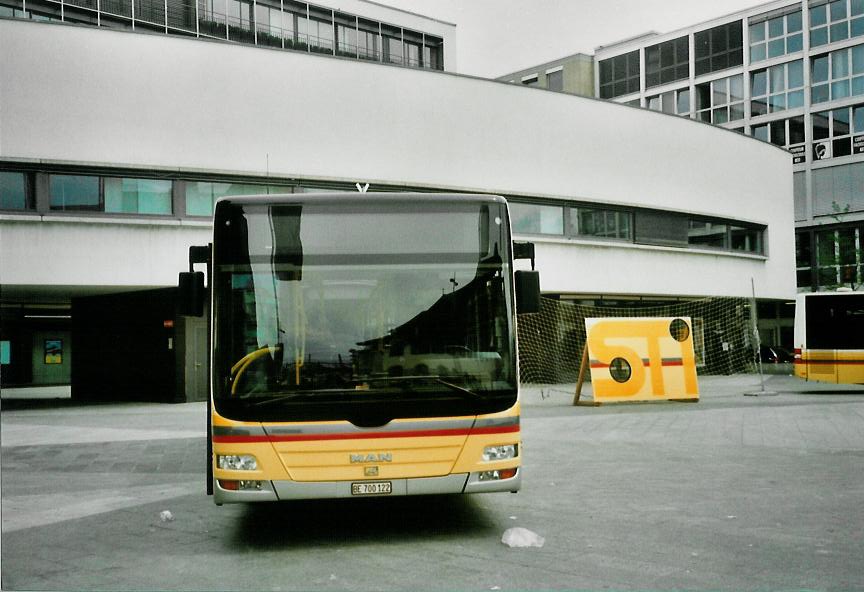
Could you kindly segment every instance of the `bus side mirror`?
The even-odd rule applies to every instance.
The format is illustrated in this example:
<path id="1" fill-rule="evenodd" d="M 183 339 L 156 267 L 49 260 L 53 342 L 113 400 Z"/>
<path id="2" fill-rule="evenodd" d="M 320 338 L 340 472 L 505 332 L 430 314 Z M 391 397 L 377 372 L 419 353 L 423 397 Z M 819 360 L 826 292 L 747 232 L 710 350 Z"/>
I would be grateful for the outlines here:
<path id="1" fill-rule="evenodd" d="M 540 312 L 541 297 L 539 275 L 539 271 L 527 271 L 521 270 L 515 272 L 516 313 L 520 314 L 535 313 Z"/>
<path id="2" fill-rule="evenodd" d="M 204 315 L 205 295 L 205 274 L 202 272 L 182 272 L 179 274 L 178 289 L 178 311 L 180 315 L 200 317 Z"/>

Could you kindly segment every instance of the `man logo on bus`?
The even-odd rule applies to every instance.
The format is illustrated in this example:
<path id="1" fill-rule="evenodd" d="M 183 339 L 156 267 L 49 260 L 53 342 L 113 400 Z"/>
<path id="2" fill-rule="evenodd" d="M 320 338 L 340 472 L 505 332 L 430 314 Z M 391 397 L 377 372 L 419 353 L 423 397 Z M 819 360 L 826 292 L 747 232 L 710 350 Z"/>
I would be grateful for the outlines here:
<path id="1" fill-rule="evenodd" d="M 354 453 L 350 454 L 350 462 L 353 463 L 386 462 L 392 462 L 392 452 L 384 452 L 382 453 L 370 453 L 366 454 L 360 453 Z"/>

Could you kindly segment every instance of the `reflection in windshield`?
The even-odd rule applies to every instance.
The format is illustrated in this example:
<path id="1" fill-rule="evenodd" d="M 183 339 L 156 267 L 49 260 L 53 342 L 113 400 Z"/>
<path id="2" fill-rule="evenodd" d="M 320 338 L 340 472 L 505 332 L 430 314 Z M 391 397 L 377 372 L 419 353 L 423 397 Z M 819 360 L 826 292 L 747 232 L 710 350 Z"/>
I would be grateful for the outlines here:
<path id="1" fill-rule="evenodd" d="M 506 282 L 509 254 L 504 210 L 500 203 L 424 203 L 407 208 L 399 203 L 366 204 L 362 207 L 306 203 L 299 205 L 230 206 L 217 212 L 216 262 L 217 368 L 223 378 L 217 397 L 238 400 L 302 393 L 318 394 L 317 401 L 379 400 L 371 395 L 422 393 L 425 397 L 456 398 L 464 402 L 502 394 L 515 396 L 515 370 L 511 355 L 510 298 Z"/>

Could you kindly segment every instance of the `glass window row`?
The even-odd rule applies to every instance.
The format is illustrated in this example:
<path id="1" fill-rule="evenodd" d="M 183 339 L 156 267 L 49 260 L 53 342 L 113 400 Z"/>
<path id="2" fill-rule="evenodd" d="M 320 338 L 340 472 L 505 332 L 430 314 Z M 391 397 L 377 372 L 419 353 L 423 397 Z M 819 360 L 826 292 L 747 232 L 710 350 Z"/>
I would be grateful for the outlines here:
<path id="1" fill-rule="evenodd" d="M 696 85 L 696 113 L 697 119 L 711 123 L 718 124 L 744 119 L 744 102 L 743 75 L 739 74 L 734 76 Z"/>
<path id="2" fill-rule="evenodd" d="M 811 117 L 812 125 L 813 149 L 812 154 L 814 160 L 823 160 L 838 157 L 864 153 L 864 104 L 859 104 L 813 113 Z"/>
<path id="3" fill-rule="evenodd" d="M 640 62 L 639 51 L 637 50 L 607 59 L 599 61 L 599 90 L 601 98 L 611 98 L 640 91 Z"/>
<path id="4" fill-rule="evenodd" d="M 864 95 L 864 45 L 859 45 L 811 57 L 810 89 L 811 103 L 815 105 L 820 103 Z M 807 86 L 804 76 L 804 62 L 800 59 L 750 71 L 750 111 L 752 118 L 803 107 Z M 737 75 L 695 85 L 694 111 L 696 119 L 716 124 L 744 119 L 744 106 L 743 75 Z M 689 87 L 646 97 L 645 107 L 655 110 L 682 115 L 688 115 L 690 106 Z"/>
<path id="5" fill-rule="evenodd" d="M 811 57 L 811 100 L 815 103 L 864 94 L 864 44 Z M 801 10 L 754 22 L 749 27 L 750 64 L 803 51 Z M 694 34 L 695 52 L 695 75 L 699 76 L 742 64 L 738 42 L 741 20 Z M 864 35 L 864 0 L 835 0 L 809 9 L 812 21 L 821 25 L 811 25 L 811 37 L 825 26 L 825 42 L 811 42 L 812 48 L 832 42 Z M 689 78 L 688 36 L 645 47 L 645 87 L 649 88 Z M 610 98 L 639 91 L 639 50 L 600 61 L 600 79 L 601 98 Z M 803 105 L 803 92 L 788 96 L 776 95 L 764 103 L 766 112 Z M 797 61 L 788 66 L 789 88 L 803 88 L 803 62 Z M 616 65 L 626 64 L 626 85 L 621 75 L 614 75 Z M 777 67 L 770 67 L 751 73 L 768 76 Z M 831 30 L 840 30 L 840 25 L 847 26 L 848 33 L 831 34 Z"/>
<path id="6" fill-rule="evenodd" d="M 516 202 L 510 202 L 513 232 L 517 234 L 556 236 L 569 238 L 611 240 L 631 243 L 689 248 L 707 248 L 756 254 L 762 254 L 764 227 L 733 222 L 712 220 L 665 212 L 645 210 L 609 209 L 583 205 L 570 206 Z"/>
<path id="7" fill-rule="evenodd" d="M 734 21 L 707 30 L 694 33 L 694 59 L 696 76 L 743 65 L 743 21 Z M 645 86 L 649 88 L 689 77 L 689 35 L 645 48 Z M 601 98 L 612 98 L 640 91 L 640 51 L 636 50 L 599 61 L 599 92 Z"/>
<path id="8" fill-rule="evenodd" d="M 864 35 L 864 0 L 834 0 L 830 2 L 811 5 L 809 9 L 810 21 L 810 47 L 816 47 Z"/>
<path id="9" fill-rule="evenodd" d="M 652 87 L 689 78 L 689 38 L 685 36 L 645 48 L 646 87 Z"/>
<path id="10" fill-rule="evenodd" d="M 859 96 L 864 95 L 864 45 L 850 47 L 817 56 L 811 57 L 811 100 L 813 104 L 846 98 L 852 96 Z"/>
<path id="11" fill-rule="evenodd" d="M 290 186 L 210 181 L 177 181 L 166 179 L 117 177 L 76 174 L 45 174 L 44 194 L 45 210 L 56 212 L 102 212 L 106 213 L 163 216 L 180 215 L 175 210 L 175 194 L 185 206 L 185 215 L 208 217 L 212 215 L 215 202 L 221 196 L 278 193 L 287 193 L 304 190 Z M 36 210 L 36 174 L 19 171 L 0 171 L 0 210 L 31 211 Z"/>
<path id="12" fill-rule="evenodd" d="M 25 12 L 23 0 L 0 0 L 0 16 L 38 20 L 54 20 L 114 28 L 138 29 L 229 40 L 244 43 L 304 51 L 439 70 L 443 70 L 443 38 L 331 9 L 291 0 L 100 0 L 27 0 Z"/>
<path id="13" fill-rule="evenodd" d="M 618 208 L 613 209 L 587 205 L 556 205 L 511 201 L 512 227 L 516 233 L 581 238 L 600 239 L 675 246 L 714 247 L 728 250 L 762 253 L 762 227 L 706 220 L 664 212 Z M 221 196 L 350 190 L 346 187 L 327 189 L 304 186 L 261 184 L 223 180 L 179 180 L 85 175 L 81 174 L 40 174 L 40 185 L 44 194 L 38 199 L 45 202 L 44 210 L 59 212 L 97 212 L 144 215 L 181 215 L 174 211 L 174 204 L 179 202 L 185 209 L 185 216 L 210 217 L 215 203 Z M 0 210 L 31 211 L 36 209 L 36 173 L 4 170 L 0 172 Z"/>
<path id="14" fill-rule="evenodd" d="M 749 27 L 749 38 L 750 62 L 754 63 L 803 50 L 802 11 L 799 9 L 787 14 L 776 16 L 756 22 L 751 19 Z"/>
<path id="15" fill-rule="evenodd" d="M 864 154 L 864 103 L 810 113 L 809 118 L 812 142 L 808 145 L 805 140 L 806 116 L 800 115 L 789 118 L 750 125 L 747 132 L 755 138 L 774 144 L 791 152 L 796 165 L 807 161 L 808 146 L 811 161 L 818 161 L 847 156 Z"/>
<path id="16" fill-rule="evenodd" d="M 750 72 L 751 91 L 751 112 L 753 116 L 757 116 L 802 107 L 804 103 L 804 65 L 801 59 Z"/>

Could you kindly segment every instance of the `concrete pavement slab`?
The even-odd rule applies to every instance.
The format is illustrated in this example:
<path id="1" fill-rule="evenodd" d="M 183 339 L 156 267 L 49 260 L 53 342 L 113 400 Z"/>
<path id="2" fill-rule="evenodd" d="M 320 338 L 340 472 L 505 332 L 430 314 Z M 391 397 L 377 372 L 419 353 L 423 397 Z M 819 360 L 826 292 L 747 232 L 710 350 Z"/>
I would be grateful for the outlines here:
<path id="1" fill-rule="evenodd" d="M 781 375 L 769 380 L 776 397 L 744 397 L 754 377 L 709 377 L 701 382 L 701 402 L 571 407 L 572 384 L 526 388 L 523 413 L 524 479 L 520 494 L 308 502 L 216 507 L 203 493 L 204 439 L 186 434 L 203 432 L 203 406 L 145 405 L 3 411 L 0 428 L 29 426 L 46 434 L 37 445 L 20 432 L 2 442 L 2 589 L 158 590 L 365 590 L 686 589 L 745 590 L 779 589 L 864 590 L 864 539 L 864 389 L 801 382 Z M 518 525 L 545 537 L 543 548 L 511 549 L 501 543 L 502 532 Z M 94 430 L 109 441 L 67 443 L 68 428 Z M 130 433 L 160 432 L 159 438 L 132 440 L 110 431 L 128 425 Z M 173 522 L 159 518 L 164 510 L 172 511 Z"/>

